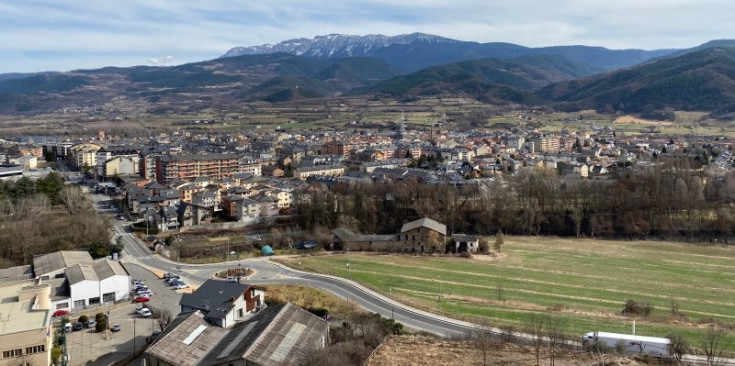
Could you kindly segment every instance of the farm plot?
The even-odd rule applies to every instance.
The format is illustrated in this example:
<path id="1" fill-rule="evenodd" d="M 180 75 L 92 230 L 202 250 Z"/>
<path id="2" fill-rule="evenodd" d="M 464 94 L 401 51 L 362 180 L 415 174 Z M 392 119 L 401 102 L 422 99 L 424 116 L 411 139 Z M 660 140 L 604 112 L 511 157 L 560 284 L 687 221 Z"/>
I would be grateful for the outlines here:
<path id="1" fill-rule="evenodd" d="M 478 256 L 473 259 L 448 257 L 380 255 L 371 253 L 309 257 L 283 262 L 295 268 L 349 277 L 386 295 L 420 308 L 470 320 L 485 316 L 496 324 L 521 328 L 532 313 L 553 312 L 564 318 L 568 334 L 580 334 L 587 331 L 631 332 L 633 317 L 620 314 L 626 300 L 652 304 L 653 309 L 649 316 L 637 315 L 637 334 L 664 336 L 672 332 L 681 332 L 695 347 L 700 343 L 708 323 L 716 322 L 729 329 L 729 349 L 735 352 L 735 247 L 640 241 L 613 241 L 518 237 L 508 238 L 498 257 Z M 672 313 L 672 303 L 678 305 L 679 313 Z"/>

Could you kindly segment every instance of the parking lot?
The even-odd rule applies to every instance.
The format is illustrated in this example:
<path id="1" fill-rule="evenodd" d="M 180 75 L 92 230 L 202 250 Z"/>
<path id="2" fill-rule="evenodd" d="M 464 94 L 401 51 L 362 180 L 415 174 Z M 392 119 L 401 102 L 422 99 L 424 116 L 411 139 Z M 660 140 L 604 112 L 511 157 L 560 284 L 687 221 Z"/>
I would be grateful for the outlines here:
<path id="1" fill-rule="evenodd" d="M 70 365 L 108 365 L 116 361 L 121 360 L 133 354 L 133 349 L 140 350 L 145 346 L 146 340 L 159 326 L 156 320 L 151 318 L 143 318 L 133 312 L 138 304 L 128 304 L 109 311 L 110 325 L 120 324 L 120 332 L 97 332 L 93 329 L 83 329 L 69 334 L 67 351 L 70 359 Z M 72 315 L 69 319 L 74 323 L 78 319 Z"/>
<path id="2" fill-rule="evenodd" d="M 179 302 L 182 294 L 165 285 L 163 281 L 145 269 L 135 264 L 125 263 L 124 266 L 132 278 L 143 280 L 153 293 L 148 303 L 129 303 L 109 310 L 110 326 L 120 324 L 120 332 L 102 332 L 98 333 L 93 329 L 86 328 L 70 333 L 68 339 L 68 351 L 70 359 L 70 365 L 108 365 L 116 361 L 122 360 L 132 355 L 134 350 L 142 350 L 146 345 L 146 339 L 155 331 L 159 331 L 160 326 L 156 317 L 161 310 L 168 311 L 174 318 L 180 311 Z M 135 313 L 135 309 L 141 306 L 145 306 L 153 310 L 154 316 L 146 319 Z M 74 324 L 77 320 L 79 315 L 71 314 L 68 319 Z M 101 308 L 100 312 L 108 313 L 107 309 Z M 94 314 L 89 317 L 94 318 Z"/>

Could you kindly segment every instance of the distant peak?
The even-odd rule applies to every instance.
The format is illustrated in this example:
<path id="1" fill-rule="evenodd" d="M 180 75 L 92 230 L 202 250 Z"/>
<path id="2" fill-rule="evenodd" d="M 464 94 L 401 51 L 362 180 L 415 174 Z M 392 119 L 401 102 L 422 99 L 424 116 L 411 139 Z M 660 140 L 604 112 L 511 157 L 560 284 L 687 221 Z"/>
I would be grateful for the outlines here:
<path id="1" fill-rule="evenodd" d="M 379 34 L 369 34 L 364 36 L 340 34 L 336 33 L 316 36 L 310 39 L 306 38 L 297 38 L 284 41 L 274 45 L 270 44 L 242 47 L 237 47 L 230 50 L 221 57 L 227 57 L 254 54 L 261 54 L 283 52 L 301 55 L 322 57 L 343 56 L 357 57 L 362 56 L 367 56 L 373 51 L 396 44 L 409 44 L 415 42 L 459 42 L 454 40 L 430 34 L 416 32 L 409 34 L 390 36 Z"/>

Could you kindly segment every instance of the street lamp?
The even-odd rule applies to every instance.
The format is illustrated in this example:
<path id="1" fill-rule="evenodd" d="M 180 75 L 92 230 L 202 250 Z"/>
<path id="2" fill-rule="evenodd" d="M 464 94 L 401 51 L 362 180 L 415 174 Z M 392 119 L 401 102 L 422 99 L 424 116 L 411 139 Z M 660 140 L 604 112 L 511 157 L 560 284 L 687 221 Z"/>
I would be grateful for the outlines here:
<path id="1" fill-rule="evenodd" d="M 350 255 L 349 248 L 346 248 L 346 249 L 348 256 L 348 260 L 346 266 L 348 273 L 348 279 L 351 279 L 350 266 L 350 259 L 351 259 Z"/>
<path id="2" fill-rule="evenodd" d="M 442 288 L 441 275 L 438 276 L 439 280 L 439 288 L 438 305 L 439 311 L 441 311 L 442 290 Z"/>

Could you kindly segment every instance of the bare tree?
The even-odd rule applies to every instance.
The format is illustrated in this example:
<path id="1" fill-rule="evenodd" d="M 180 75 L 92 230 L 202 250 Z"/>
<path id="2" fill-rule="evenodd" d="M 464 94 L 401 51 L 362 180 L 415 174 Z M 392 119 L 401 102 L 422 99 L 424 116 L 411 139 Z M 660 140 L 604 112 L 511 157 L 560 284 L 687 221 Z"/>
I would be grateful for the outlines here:
<path id="1" fill-rule="evenodd" d="M 71 216 L 80 212 L 91 211 L 92 209 L 92 205 L 81 188 L 75 186 L 65 185 L 59 193 L 59 201 L 63 204 L 65 208 Z"/>
<path id="2" fill-rule="evenodd" d="M 689 343 L 684 336 L 679 333 L 673 333 L 666 336 L 670 340 L 669 347 L 669 351 L 675 358 L 678 364 L 680 365 L 683 355 L 690 351 L 690 347 Z"/>
<path id="3" fill-rule="evenodd" d="M 501 249 L 505 241 L 505 239 L 503 233 L 500 231 L 498 231 L 496 235 L 496 239 L 494 245 L 494 249 L 495 249 L 497 253 L 501 253 Z"/>
<path id="4" fill-rule="evenodd" d="M 487 318 L 482 318 L 481 320 L 472 332 L 471 339 L 472 343 L 482 356 L 482 365 L 486 366 L 489 358 L 489 353 L 496 345 L 494 341 L 492 329 Z"/>
<path id="5" fill-rule="evenodd" d="M 550 315 L 546 317 L 545 331 L 546 337 L 549 343 L 550 363 L 551 366 L 555 366 L 555 357 L 558 346 L 562 344 L 564 340 L 564 333 L 565 325 L 562 319 L 557 315 Z"/>
<path id="6" fill-rule="evenodd" d="M 173 317 L 170 311 L 166 309 L 161 309 L 158 313 L 157 321 L 159 326 L 159 328 L 162 332 L 172 321 Z"/>
<path id="7" fill-rule="evenodd" d="M 531 336 L 531 343 L 533 348 L 535 352 L 536 360 L 536 366 L 540 366 L 540 353 L 545 341 L 544 337 L 544 333 L 546 320 L 545 321 L 546 316 L 541 314 L 531 314 L 527 321 L 525 332 Z"/>
<path id="8" fill-rule="evenodd" d="M 707 365 L 713 365 L 719 362 L 723 352 L 723 343 L 726 334 L 724 330 L 718 327 L 714 323 L 708 327 L 702 342 L 701 346 L 704 351 L 707 358 Z"/>

